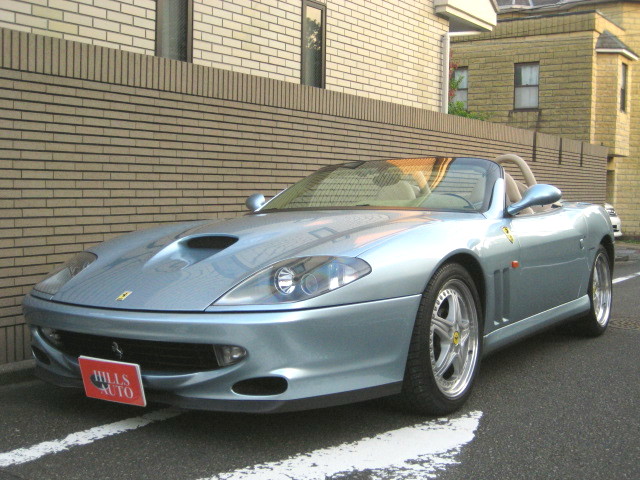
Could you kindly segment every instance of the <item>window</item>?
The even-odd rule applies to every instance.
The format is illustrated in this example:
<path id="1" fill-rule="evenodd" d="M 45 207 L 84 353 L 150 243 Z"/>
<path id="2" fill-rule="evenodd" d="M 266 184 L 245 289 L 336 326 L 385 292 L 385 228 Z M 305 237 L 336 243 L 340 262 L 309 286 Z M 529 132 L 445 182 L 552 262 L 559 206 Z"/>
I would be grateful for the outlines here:
<path id="1" fill-rule="evenodd" d="M 309 1 L 303 1 L 302 14 L 302 51 L 301 74 L 301 84 L 323 88 L 325 85 L 325 22 L 326 8 L 324 5 Z"/>
<path id="2" fill-rule="evenodd" d="M 539 105 L 538 97 L 539 91 L 539 63 L 524 63 L 515 65 L 515 72 L 514 105 L 514 109 L 536 109 Z"/>
<path id="3" fill-rule="evenodd" d="M 468 107 L 468 67 L 461 67 L 454 70 L 453 76 L 454 84 L 456 87 L 455 92 L 451 100 L 453 102 L 461 102 L 464 104 L 464 108 L 467 109 Z"/>
<path id="4" fill-rule="evenodd" d="M 628 65 L 623 63 L 621 65 L 620 92 L 620 109 L 623 113 L 627 111 L 627 105 L 628 71 Z"/>
<path id="5" fill-rule="evenodd" d="M 615 191 L 615 170 L 607 169 L 606 174 L 606 198 L 608 203 L 615 203 L 613 202 Z M 608 162 L 610 165 L 613 160 L 613 157 L 608 157 Z M 612 168 L 609 165 L 608 168 Z"/>
<path id="6" fill-rule="evenodd" d="M 156 23 L 156 55 L 162 57 L 191 62 L 192 60 L 192 46 L 193 32 L 192 28 L 193 8 L 193 0 L 157 0 Z"/>

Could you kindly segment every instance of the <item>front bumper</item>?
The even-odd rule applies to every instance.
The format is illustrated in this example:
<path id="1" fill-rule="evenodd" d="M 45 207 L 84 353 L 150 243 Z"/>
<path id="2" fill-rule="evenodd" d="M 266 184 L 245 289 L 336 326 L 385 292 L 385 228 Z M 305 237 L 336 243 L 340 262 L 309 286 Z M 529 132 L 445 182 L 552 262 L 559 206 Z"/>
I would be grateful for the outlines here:
<path id="1" fill-rule="evenodd" d="M 32 330 L 32 345 L 46 355 L 47 362 L 36 356 L 37 374 L 42 378 L 57 385 L 78 387 L 82 385 L 77 359 L 60 352 L 44 339 L 39 327 L 44 327 L 103 336 L 142 340 L 239 345 L 247 350 L 248 356 L 238 364 L 213 370 L 182 373 L 142 371 L 142 380 L 148 399 L 183 407 L 227 411 L 263 412 L 293 410 L 322 407 L 398 393 L 401 387 L 412 330 L 420 299 L 420 295 L 350 305 L 284 312 L 186 313 L 113 310 L 95 309 L 52 302 L 27 295 L 23 304 L 25 316 Z M 272 395 L 240 395 L 232 389 L 238 382 L 262 377 L 280 377 L 287 381 L 285 392 Z"/>

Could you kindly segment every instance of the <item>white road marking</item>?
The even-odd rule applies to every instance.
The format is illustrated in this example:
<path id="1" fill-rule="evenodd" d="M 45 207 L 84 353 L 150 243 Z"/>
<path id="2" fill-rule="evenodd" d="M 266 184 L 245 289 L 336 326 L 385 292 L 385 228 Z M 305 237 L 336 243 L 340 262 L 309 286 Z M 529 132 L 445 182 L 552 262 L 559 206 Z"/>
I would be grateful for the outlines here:
<path id="1" fill-rule="evenodd" d="M 265 463 L 213 476 L 206 480 L 324 480 L 338 474 L 345 474 L 366 470 L 370 478 L 390 480 L 433 478 L 448 465 L 456 463 L 455 456 L 459 453 L 463 446 L 473 440 L 483 412 L 472 412 L 461 417 L 452 419 L 439 419 L 383 433 L 374 437 L 298 455 L 282 461 Z"/>
<path id="2" fill-rule="evenodd" d="M 43 442 L 27 448 L 21 448 L 0 454 L 0 467 L 20 464 L 32 461 L 47 455 L 61 452 L 75 446 L 90 444 L 97 440 L 142 427 L 154 422 L 165 420 L 181 414 L 183 410 L 168 408 L 150 412 L 139 417 L 135 417 L 73 433 L 62 439 Z"/>
<path id="3" fill-rule="evenodd" d="M 614 284 L 622 282 L 638 277 L 640 277 L 640 272 L 636 272 L 636 273 L 623 277 L 620 277 L 613 280 L 612 283 Z"/>

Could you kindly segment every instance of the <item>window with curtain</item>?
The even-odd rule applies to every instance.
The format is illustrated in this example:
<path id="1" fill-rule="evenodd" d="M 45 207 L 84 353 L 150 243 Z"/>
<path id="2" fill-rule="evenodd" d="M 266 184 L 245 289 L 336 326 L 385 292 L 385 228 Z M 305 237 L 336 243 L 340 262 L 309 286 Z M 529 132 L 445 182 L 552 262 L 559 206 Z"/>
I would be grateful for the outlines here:
<path id="1" fill-rule="evenodd" d="M 156 0 L 157 7 L 156 14 L 156 55 L 162 57 L 191 62 L 192 60 L 192 38 L 193 34 L 192 27 L 192 0 Z"/>
<path id="2" fill-rule="evenodd" d="M 623 113 L 627 111 L 627 99 L 628 77 L 628 65 L 624 63 L 621 64 L 620 89 L 620 109 Z"/>
<path id="3" fill-rule="evenodd" d="M 301 84 L 323 88 L 325 84 L 325 23 L 326 9 L 325 5 L 305 0 L 302 6 L 302 47 Z"/>
<path id="4" fill-rule="evenodd" d="M 534 109 L 539 107 L 539 63 L 523 63 L 515 65 L 514 101 L 514 109 Z"/>
<path id="5" fill-rule="evenodd" d="M 464 104 L 464 108 L 467 109 L 468 107 L 468 67 L 461 67 L 454 70 L 453 77 L 457 85 L 454 95 L 452 98 L 452 102 L 461 102 Z"/>

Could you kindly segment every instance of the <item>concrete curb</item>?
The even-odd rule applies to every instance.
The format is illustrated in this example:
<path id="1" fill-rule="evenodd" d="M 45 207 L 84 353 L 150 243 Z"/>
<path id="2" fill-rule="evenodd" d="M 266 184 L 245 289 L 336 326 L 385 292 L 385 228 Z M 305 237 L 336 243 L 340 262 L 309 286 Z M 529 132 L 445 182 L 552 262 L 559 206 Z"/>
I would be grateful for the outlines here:
<path id="1" fill-rule="evenodd" d="M 35 367 L 35 360 L 32 359 L 23 361 L 0 365 L 0 386 L 11 384 L 20 383 L 32 380 L 36 378 L 34 373 Z"/>
<path id="2" fill-rule="evenodd" d="M 640 258 L 640 244 L 620 242 L 616 242 L 615 245 L 616 256 L 615 261 L 619 262 L 626 261 L 635 260 Z"/>

